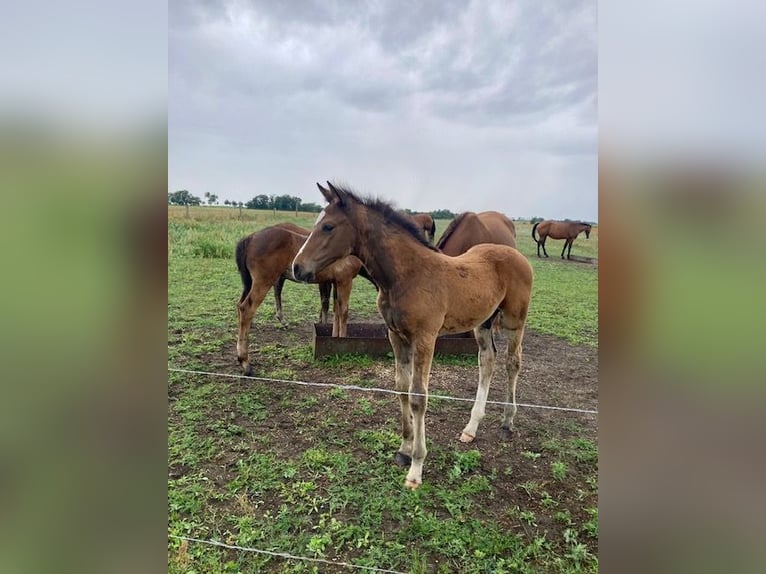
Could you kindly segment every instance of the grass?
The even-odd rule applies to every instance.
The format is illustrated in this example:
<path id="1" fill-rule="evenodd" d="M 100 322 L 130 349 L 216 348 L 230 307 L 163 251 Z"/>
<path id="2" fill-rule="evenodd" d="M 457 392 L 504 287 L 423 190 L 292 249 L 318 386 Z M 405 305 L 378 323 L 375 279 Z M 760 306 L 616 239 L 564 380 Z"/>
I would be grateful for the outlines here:
<path id="1" fill-rule="evenodd" d="M 597 445 L 585 428 L 569 422 L 543 427 L 511 452 L 493 451 L 494 437 L 471 447 L 443 438 L 429 436 L 428 480 L 416 493 L 402 489 L 403 471 L 390 461 L 400 442 L 397 404 L 391 397 L 333 389 L 318 390 L 170 372 L 168 391 L 168 533 L 380 568 L 429 573 L 594 572 L 598 570 Z M 236 318 L 234 304 L 242 288 L 233 259 L 233 246 L 240 237 L 268 224 L 288 220 L 311 227 L 315 214 L 277 214 L 234 209 L 192 207 L 187 221 L 183 208 L 169 208 L 168 362 L 173 367 L 238 373 L 232 357 Z M 287 283 L 283 295 L 289 330 L 278 327 L 270 297 L 255 314 L 253 331 L 269 338 L 256 348 L 260 371 L 275 377 L 327 380 L 377 387 L 375 371 L 392 360 L 349 355 L 312 360 L 306 324 L 318 314 L 319 300 L 315 287 Z M 537 260 L 527 226 L 518 224 L 519 246 L 535 267 L 536 279 L 529 328 L 576 342 L 597 345 L 596 268 L 553 260 Z M 342 572 L 348 570 L 172 540 L 168 544 L 168 569 L 171 574 L 227 572 Z M 354 284 L 350 312 L 352 321 L 379 321 L 372 285 L 360 280 Z M 448 369 L 475 369 L 475 357 L 437 357 L 434 363 Z M 464 417 L 465 407 L 435 400 L 428 411 L 449 418 Z M 577 240 L 573 252 L 582 255 L 594 254 L 596 230 L 589 242 Z M 439 221 L 439 233 L 448 222 Z"/>

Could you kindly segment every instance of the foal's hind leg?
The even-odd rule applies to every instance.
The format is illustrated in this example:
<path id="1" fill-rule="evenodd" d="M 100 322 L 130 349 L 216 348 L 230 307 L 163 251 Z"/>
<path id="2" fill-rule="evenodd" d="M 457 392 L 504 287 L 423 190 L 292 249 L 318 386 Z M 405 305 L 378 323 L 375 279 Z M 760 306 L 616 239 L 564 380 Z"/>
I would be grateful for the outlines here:
<path id="1" fill-rule="evenodd" d="M 570 244 L 569 241 L 570 241 L 569 239 L 565 239 L 565 242 L 562 250 L 561 257 L 563 260 L 564 258 L 564 254 L 567 248 Z M 571 251 L 571 246 L 570 249 Z"/>
<path id="2" fill-rule="evenodd" d="M 289 327 L 287 323 L 284 319 L 282 307 L 282 300 L 281 296 L 283 287 L 286 279 L 284 276 L 280 276 L 274 284 L 275 307 L 277 318 L 281 325 L 285 327 Z"/>
<path id="3" fill-rule="evenodd" d="M 334 285 L 334 301 L 333 310 L 334 314 L 333 321 L 333 337 L 347 337 L 347 327 L 349 307 L 349 302 L 352 285 L 352 280 L 342 281 L 336 281 Z"/>
<path id="4" fill-rule="evenodd" d="M 479 382 L 476 397 L 469 421 L 459 438 L 463 442 L 472 442 L 476 435 L 478 426 L 485 414 L 485 408 L 489 389 L 494 370 L 496 359 L 496 351 L 492 335 L 490 324 L 483 324 L 473 330 L 479 350 L 478 354 L 479 370 Z"/>
<path id="5" fill-rule="evenodd" d="M 324 283 L 319 283 L 318 288 L 319 288 L 321 305 L 320 312 L 319 323 L 324 324 L 328 322 L 329 302 L 331 294 L 332 284 L 328 282 L 322 282 Z"/>
<path id="6" fill-rule="evenodd" d="M 516 387 L 519 371 L 521 366 L 522 350 L 522 341 L 524 330 L 523 324 L 514 329 L 507 326 L 503 325 L 503 330 L 507 337 L 508 344 L 507 367 L 507 371 L 508 377 L 505 396 L 505 402 L 510 404 L 505 404 L 502 428 L 502 433 L 504 438 L 510 439 L 512 434 L 513 426 L 513 421 L 517 410 L 516 401 Z"/>
<path id="7" fill-rule="evenodd" d="M 547 238 L 547 236 L 545 236 L 541 238 L 541 242 L 540 244 L 542 247 L 544 255 L 546 258 L 549 257 L 547 253 L 547 251 L 545 247 L 545 243 Z"/>
<path id="8" fill-rule="evenodd" d="M 252 367 L 249 361 L 248 350 L 248 337 L 252 318 L 271 287 L 271 283 L 265 282 L 259 283 L 254 276 L 252 286 L 248 294 L 244 295 L 237 306 L 239 323 L 238 328 L 237 350 L 238 360 L 243 369 L 245 375 L 252 375 Z"/>

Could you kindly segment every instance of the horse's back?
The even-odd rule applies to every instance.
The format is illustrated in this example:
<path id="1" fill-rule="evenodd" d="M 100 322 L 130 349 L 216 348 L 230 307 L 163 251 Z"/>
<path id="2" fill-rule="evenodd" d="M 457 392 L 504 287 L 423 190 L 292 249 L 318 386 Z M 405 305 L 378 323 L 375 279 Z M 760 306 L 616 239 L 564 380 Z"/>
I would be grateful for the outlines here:
<path id="1" fill-rule="evenodd" d="M 308 237 L 311 231 L 308 229 L 302 227 L 290 222 L 284 222 L 273 225 L 273 227 L 277 227 Z"/>
<path id="2" fill-rule="evenodd" d="M 306 240 L 304 236 L 277 225 L 257 231 L 250 235 L 246 248 L 246 264 L 251 273 L 260 277 L 265 281 L 271 281 L 283 273 L 289 268 L 301 244 Z"/>
<path id="3" fill-rule="evenodd" d="M 478 218 L 487 230 L 485 243 L 493 243 L 507 245 L 516 248 L 516 233 L 515 226 L 511 220 L 504 214 L 496 211 L 486 211 L 478 214 Z"/>
<path id="4" fill-rule="evenodd" d="M 454 258 L 454 261 L 459 262 L 472 263 L 476 262 L 493 265 L 497 270 L 503 274 L 510 274 L 518 275 L 524 278 L 528 277 L 531 284 L 532 274 L 532 267 L 527 258 L 514 247 L 507 245 L 486 243 L 482 243 L 474 246 L 463 254 Z"/>

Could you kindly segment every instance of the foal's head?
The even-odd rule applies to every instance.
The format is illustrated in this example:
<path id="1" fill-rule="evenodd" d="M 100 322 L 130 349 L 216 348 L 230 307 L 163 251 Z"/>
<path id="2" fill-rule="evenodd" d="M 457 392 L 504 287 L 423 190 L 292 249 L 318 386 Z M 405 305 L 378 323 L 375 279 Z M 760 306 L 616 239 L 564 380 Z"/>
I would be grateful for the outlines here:
<path id="1" fill-rule="evenodd" d="M 319 215 L 308 238 L 297 254 L 293 262 L 293 273 L 296 279 L 303 281 L 311 281 L 319 270 L 339 259 L 352 253 L 358 238 L 358 232 L 349 219 L 348 213 L 352 206 L 353 199 L 343 190 L 338 189 L 328 182 L 329 189 L 316 184 L 329 203 Z"/>

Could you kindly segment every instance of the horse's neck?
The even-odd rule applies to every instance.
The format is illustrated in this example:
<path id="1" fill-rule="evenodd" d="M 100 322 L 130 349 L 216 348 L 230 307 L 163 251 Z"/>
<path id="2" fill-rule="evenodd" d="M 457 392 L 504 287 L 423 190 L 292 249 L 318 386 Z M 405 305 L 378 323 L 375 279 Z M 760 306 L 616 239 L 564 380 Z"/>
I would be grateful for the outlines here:
<path id="1" fill-rule="evenodd" d="M 413 273 L 417 273 L 422 266 L 422 259 L 436 254 L 423 245 L 405 230 L 388 228 L 377 214 L 366 213 L 367 221 L 358 227 L 361 236 L 359 244 L 353 253 L 362 261 L 370 275 L 378 285 L 382 291 L 389 291 L 403 278 L 409 277 Z"/>

